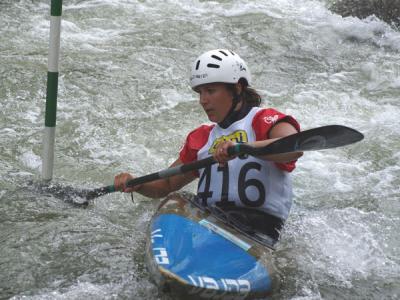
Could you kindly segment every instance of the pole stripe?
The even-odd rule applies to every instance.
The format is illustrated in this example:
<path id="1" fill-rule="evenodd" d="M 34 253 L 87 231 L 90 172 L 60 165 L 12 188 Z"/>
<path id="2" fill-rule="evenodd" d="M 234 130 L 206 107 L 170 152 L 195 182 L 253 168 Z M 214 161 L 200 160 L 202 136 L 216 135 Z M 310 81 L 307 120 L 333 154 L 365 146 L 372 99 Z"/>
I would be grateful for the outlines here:
<path id="1" fill-rule="evenodd" d="M 56 117 L 57 105 L 58 83 L 58 72 L 48 72 L 47 75 L 47 86 L 46 103 L 45 122 L 45 126 L 48 127 L 55 127 L 56 125 Z"/>
<path id="2" fill-rule="evenodd" d="M 50 32 L 49 45 L 48 66 L 48 71 L 53 72 L 58 72 L 59 55 L 60 47 L 60 42 L 61 22 L 61 18 L 59 15 L 58 17 L 52 16 L 50 19 Z"/>
<path id="3" fill-rule="evenodd" d="M 51 16 L 61 16 L 62 12 L 62 0 L 51 0 Z"/>
<path id="4" fill-rule="evenodd" d="M 45 180 L 51 180 L 53 174 L 54 154 L 55 136 L 55 132 L 56 128 L 54 127 L 45 127 L 43 137 L 43 149 L 42 170 L 42 179 Z"/>

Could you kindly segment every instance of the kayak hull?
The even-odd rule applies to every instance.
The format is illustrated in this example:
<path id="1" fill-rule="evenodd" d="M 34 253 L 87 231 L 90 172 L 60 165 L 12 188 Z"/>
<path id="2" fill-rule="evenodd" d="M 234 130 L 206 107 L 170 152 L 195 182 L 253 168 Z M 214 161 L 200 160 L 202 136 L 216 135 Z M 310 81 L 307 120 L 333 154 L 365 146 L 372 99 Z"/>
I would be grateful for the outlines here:
<path id="1" fill-rule="evenodd" d="M 249 239 L 216 218 L 208 212 L 201 209 L 188 201 L 190 194 L 173 194 L 162 202 L 150 223 L 146 247 L 146 261 L 150 274 L 160 289 L 173 294 L 175 298 L 189 299 L 257 299 L 264 298 L 271 294 L 273 284 L 272 280 L 274 269 L 271 263 L 271 250 Z"/>

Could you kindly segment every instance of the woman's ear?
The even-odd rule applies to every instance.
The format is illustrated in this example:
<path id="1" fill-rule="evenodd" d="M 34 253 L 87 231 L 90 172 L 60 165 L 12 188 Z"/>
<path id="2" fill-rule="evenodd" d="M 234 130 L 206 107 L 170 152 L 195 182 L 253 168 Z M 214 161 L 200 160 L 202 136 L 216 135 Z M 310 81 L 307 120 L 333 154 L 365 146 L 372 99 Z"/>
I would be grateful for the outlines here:
<path id="1" fill-rule="evenodd" d="M 243 87 L 239 82 L 235 84 L 235 87 L 234 87 L 237 94 L 238 95 L 240 95 L 242 93 Z"/>

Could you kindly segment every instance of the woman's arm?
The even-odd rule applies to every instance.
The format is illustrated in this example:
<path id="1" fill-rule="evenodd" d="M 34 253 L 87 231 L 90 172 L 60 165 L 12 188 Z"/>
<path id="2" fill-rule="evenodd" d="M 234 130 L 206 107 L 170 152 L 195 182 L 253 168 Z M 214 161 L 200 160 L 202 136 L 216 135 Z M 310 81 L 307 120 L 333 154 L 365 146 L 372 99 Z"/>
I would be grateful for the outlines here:
<path id="1" fill-rule="evenodd" d="M 287 122 L 279 122 L 271 129 L 269 135 L 269 139 L 254 142 L 248 144 L 255 147 L 262 147 L 267 145 L 281 138 L 298 132 L 294 126 Z M 303 155 L 303 152 L 295 152 L 291 153 L 279 154 L 260 156 L 263 159 L 279 163 L 285 163 L 297 160 L 297 159 Z M 222 164 L 233 158 L 228 155 L 227 148 L 234 145 L 234 143 L 230 141 L 226 141 L 221 143 L 217 145 L 216 149 L 213 155 L 216 160 Z"/>
<path id="2" fill-rule="evenodd" d="M 170 193 L 178 190 L 193 181 L 196 177 L 193 173 L 189 172 L 188 173 L 176 175 L 171 177 L 157 180 L 132 187 L 125 188 L 125 184 L 128 180 L 136 178 L 128 173 L 122 173 L 115 176 L 114 183 L 115 188 L 120 191 L 129 193 L 130 192 L 137 192 L 147 197 L 154 198 L 161 198 L 166 196 Z M 181 160 L 177 159 L 170 167 L 173 167 L 182 164 Z"/>

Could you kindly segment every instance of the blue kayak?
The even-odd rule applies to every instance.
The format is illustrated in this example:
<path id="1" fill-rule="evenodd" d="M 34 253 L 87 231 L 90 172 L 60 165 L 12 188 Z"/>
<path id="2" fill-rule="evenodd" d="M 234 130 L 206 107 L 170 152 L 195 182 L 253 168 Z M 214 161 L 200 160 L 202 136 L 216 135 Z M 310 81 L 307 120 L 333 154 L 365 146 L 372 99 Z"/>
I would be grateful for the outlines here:
<path id="1" fill-rule="evenodd" d="M 187 194 L 174 194 L 163 201 L 152 219 L 150 224 L 147 242 L 146 261 L 152 277 L 162 291 L 171 293 L 177 299 L 257 299 L 264 298 L 271 294 L 273 270 L 268 261 L 271 254 L 271 249 L 255 241 L 206 210 L 200 208 L 192 202 Z"/>

